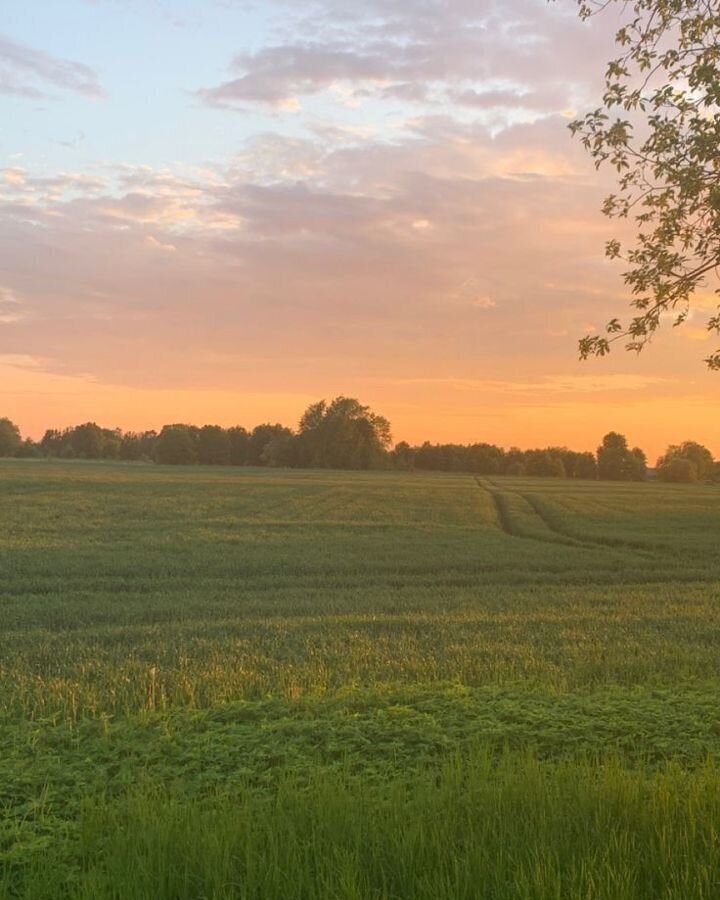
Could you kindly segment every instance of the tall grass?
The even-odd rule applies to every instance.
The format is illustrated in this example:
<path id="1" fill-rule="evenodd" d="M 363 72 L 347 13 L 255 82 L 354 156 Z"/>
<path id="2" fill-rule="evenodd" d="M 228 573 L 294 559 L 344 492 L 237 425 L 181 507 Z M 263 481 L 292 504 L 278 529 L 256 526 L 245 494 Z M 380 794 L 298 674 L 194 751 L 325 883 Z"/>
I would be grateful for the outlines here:
<path id="1" fill-rule="evenodd" d="M 300 783 L 287 779 L 271 795 L 248 792 L 193 801 L 177 801 L 172 794 L 135 792 L 114 805 L 100 800 L 85 805 L 75 867 L 59 867 L 52 856 L 38 857 L 22 872 L 24 896 L 33 900 L 199 900 L 536 900 L 716 900 L 720 883 L 720 773 L 710 764 L 688 773 L 673 765 L 651 775 L 608 759 L 601 765 L 541 763 L 526 755 L 506 755 L 496 762 L 481 752 L 447 762 L 439 773 L 373 786 L 337 775 Z"/>

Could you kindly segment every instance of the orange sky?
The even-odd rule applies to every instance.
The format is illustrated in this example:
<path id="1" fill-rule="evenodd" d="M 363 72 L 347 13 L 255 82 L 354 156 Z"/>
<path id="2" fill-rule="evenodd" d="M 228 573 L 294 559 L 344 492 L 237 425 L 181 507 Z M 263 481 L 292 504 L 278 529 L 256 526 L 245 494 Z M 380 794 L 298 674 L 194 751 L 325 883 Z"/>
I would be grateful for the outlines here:
<path id="1" fill-rule="evenodd" d="M 411 441 L 485 441 L 525 447 L 558 444 L 580 449 L 594 449 L 605 432 L 619 429 L 655 459 L 669 443 L 693 438 L 716 450 L 720 447 L 720 426 L 695 386 L 658 377 L 587 370 L 579 365 L 577 375 L 549 377 L 534 383 L 462 380 L 362 379 L 351 382 L 351 391 L 392 420 L 394 439 Z M 88 377 L 50 374 L 38 368 L 33 361 L 16 358 L 0 363 L 0 402 L 5 413 L 22 425 L 24 433 L 39 438 L 45 429 L 94 419 L 106 426 L 127 429 L 157 429 L 163 423 L 182 421 L 252 426 L 263 421 L 279 421 L 294 426 L 306 406 L 320 397 L 322 392 L 253 392 L 233 390 L 152 388 L 105 385 Z M 344 389 L 338 379 L 327 397 Z"/>
<path id="2" fill-rule="evenodd" d="M 712 304 L 711 284 L 686 327 L 667 330 L 640 358 L 617 350 L 605 361 L 577 362 L 577 338 L 627 310 L 619 265 L 604 260 L 603 245 L 617 230 L 598 210 L 611 185 L 567 133 L 569 117 L 597 103 L 616 20 L 579 23 L 572 0 L 521 0 L 411 4 L 403 0 L 299 0 L 290 8 L 272 0 L 258 7 L 158 1 L 154 6 L 59 0 L 40 25 L 24 4 L 10 0 L 6 37 L 0 36 L 0 108 L 5 123 L 0 160 L 0 410 L 31 436 L 87 420 L 125 429 L 157 428 L 172 421 L 252 425 L 269 420 L 295 425 L 307 403 L 341 394 L 357 397 L 391 419 L 396 440 L 483 441 L 526 447 L 553 443 L 592 450 L 606 430 L 622 430 L 654 458 L 669 442 L 698 439 L 720 456 L 720 376 L 706 371 L 701 359 L 715 349 L 702 325 Z M 114 52 L 131 35 L 144 35 L 131 52 Z"/>

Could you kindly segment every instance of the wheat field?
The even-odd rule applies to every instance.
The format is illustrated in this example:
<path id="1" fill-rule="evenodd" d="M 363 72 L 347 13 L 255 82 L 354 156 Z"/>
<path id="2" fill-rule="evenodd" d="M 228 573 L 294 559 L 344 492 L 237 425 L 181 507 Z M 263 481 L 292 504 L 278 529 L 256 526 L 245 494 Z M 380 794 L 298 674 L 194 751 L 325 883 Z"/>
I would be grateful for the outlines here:
<path id="1" fill-rule="evenodd" d="M 0 462 L 0 895 L 10 898 L 146 898 L 152 900 L 215 898 L 382 900 L 481 898 L 709 900 L 720 894 L 720 776 L 713 761 L 720 755 L 720 489 L 710 486 L 668 486 L 394 472 L 349 473 L 23 461 Z"/>

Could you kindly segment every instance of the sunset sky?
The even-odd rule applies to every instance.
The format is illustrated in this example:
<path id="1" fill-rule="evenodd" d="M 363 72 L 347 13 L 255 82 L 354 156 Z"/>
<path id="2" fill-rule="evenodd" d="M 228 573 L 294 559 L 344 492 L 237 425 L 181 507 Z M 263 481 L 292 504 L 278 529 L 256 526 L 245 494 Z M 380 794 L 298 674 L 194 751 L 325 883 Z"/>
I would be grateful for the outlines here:
<path id="1" fill-rule="evenodd" d="M 604 260 L 603 243 L 618 230 L 598 212 L 612 176 L 599 174 L 566 127 L 572 117 L 599 104 L 605 62 L 612 56 L 617 10 L 589 23 L 580 23 L 572 0 L 276 0 L 4 0 L 0 19 L 0 413 L 16 421 L 26 436 L 92 419 L 107 427 L 142 429 L 178 421 L 252 426 L 266 420 L 295 425 L 307 403 L 341 394 L 356 396 L 392 420 L 395 440 L 482 441 L 527 447 L 551 443 L 592 450 L 607 429 L 622 430 L 654 458 L 668 443 L 696 438 L 720 455 L 720 375 L 708 373 L 701 359 L 714 349 L 698 316 L 681 329 L 667 329 L 640 358 L 617 349 L 606 361 L 577 362 L 577 338 L 627 310 L 620 265 Z"/>

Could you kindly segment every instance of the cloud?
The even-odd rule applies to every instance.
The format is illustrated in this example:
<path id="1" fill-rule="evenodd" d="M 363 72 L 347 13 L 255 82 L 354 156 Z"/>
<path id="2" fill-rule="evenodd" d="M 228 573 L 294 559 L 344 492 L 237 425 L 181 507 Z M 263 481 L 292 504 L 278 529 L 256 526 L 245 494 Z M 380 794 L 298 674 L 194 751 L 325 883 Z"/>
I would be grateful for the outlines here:
<path id="1" fill-rule="evenodd" d="M 658 386 L 677 384 L 676 380 L 668 377 L 620 373 L 604 374 L 591 373 L 584 375 L 546 375 L 533 382 L 525 382 L 521 380 L 465 379 L 453 377 L 422 379 L 398 380 L 398 384 L 413 384 L 438 385 L 460 392 L 470 392 L 524 395 L 573 395 L 639 392 Z"/>
<path id="2" fill-rule="evenodd" d="M 13 290 L 7 287 L 0 286 L 0 325 L 5 325 L 14 324 L 23 320 L 28 316 L 22 308 L 22 301 Z"/>
<path id="3" fill-rule="evenodd" d="M 461 106 L 480 114 L 500 110 L 546 114 L 574 107 L 577 100 L 588 96 L 598 81 L 594 49 L 609 33 L 605 22 L 591 29 L 560 4 L 549 5 L 542 0 L 481 0 L 474 2 L 426 0 L 419 4 L 387 0 L 360 3 L 326 0 L 319 3 L 278 4 L 289 14 L 282 41 L 234 56 L 228 78 L 219 84 L 198 90 L 198 97 L 209 106 L 242 108 L 254 103 L 281 107 L 306 97 L 332 91 L 341 104 L 369 98 L 390 103 L 397 101 L 435 107 Z"/>
<path id="4" fill-rule="evenodd" d="M 17 167 L 12 167 L 0 170 L 0 175 L 7 184 L 13 186 L 22 186 L 25 182 L 26 172 L 23 168 Z"/>
<path id="5" fill-rule="evenodd" d="M 177 251 L 177 247 L 175 245 L 157 240 L 154 236 L 148 235 L 145 239 L 145 245 L 151 249 L 161 252 L 169 253 L 173 253 Z"/>
<path id="6" fill-rule="evenodd" d="M 486 295 L 476 297 L 472 302 L 472 305 L 480 309 L 494 309 L 497 305 L 495 301 L 490 297 Z"/>
<path id="7" fill-rule="evenodd" d="M 28 99 L 45 99 L 53 89 L 65 90 L 81 94 L 88 97 L 97 98 L 105 96 L 97 74 L 91 67 L 78 62 L 61 59 L 0 34 L 0 93 Z"/>
<path id="8" fill-rule="evenodd" d="M 49 361 L 25 354 L 14 354 L 0 353 L 0 366 L 31 370 L 42 370 Z"/>
<path id="9" fill-rule="evenodd" d="M 254 54 L 241 54 L 233 60 L 232 68 L 242 73 L 239 77 L 229 80 L 214 88 L 199 91 L 199 96 L 209 105 L 224 106 L 253 102 L 266 103 L 278 106 L 296 102 L 296 95 L 313 94 L 340 82 L 381 82 L 386 79 L 388 72 L 387 62 L 380 53 L 362 53 L 347 45 L 324 46 L 313 44 L 298 44 L 266 48 Z"/>
<path id="10" fill-rule="evenodd" d="M 373 373 L 423 369 L 435 373 L 451 364 L 465 371 L 529 358 L 534 366 L 559 352 L 574 360 L 573 338 L 537 339 L 550 320 L 573 336 L 617 296 L 617 272 L 601 267 L 603 240 L 596 232 L 602 189 L 587 181 L 580 150 L 570 142 L 559 119 L 510 128 L 493 138 L 486 129 L 426 118 L 407 137 L 391 143 L 365 132 L 297 138 L 268 134 L 249 140 L 232 161 L 204 168 L 105 167 L 101 176 L 51 175 L 29 167 L 20 190 L 23 202 L 0 197 L 0 268 L 22 285 L 34 322 L 14 325 L 7 350 L 55 360 L 57 370 L 72 373 L 79 364 L 102 380 L 167 387 L 178 383 L 259 390 L 268 380 L 276 390 L 290 379 L 309 392 Z M 554 286 L 592 283 L 598 294 L 559 292 Z M 559 247 L 556 226 L 568 217 L 577 223 Z"/>
<path id="11" fill-rule="evenodd" d="M 450 91 L 447 97 L 457 104 L 479 110 L 506 109 L 520 109 L 558 112 L 563 109 L 567 99 L 562 91 L 556 90 L 537 91 L 528 89 L 524 85 L 516 88 L 492 89 L 479 90 L 471 88 Z"/>

